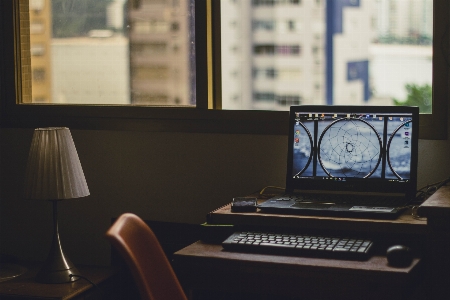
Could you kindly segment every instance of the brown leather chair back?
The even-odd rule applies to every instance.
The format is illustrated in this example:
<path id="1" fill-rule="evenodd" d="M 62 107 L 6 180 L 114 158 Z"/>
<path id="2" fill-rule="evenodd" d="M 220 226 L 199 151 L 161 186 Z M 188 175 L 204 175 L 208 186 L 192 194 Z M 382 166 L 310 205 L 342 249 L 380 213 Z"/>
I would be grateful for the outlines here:
<path id="1" fill-rule="evenodd" d="M 187 298 L 158 240 L 153 232 L 142 219 L 135 215 L 130 213 L 122 214 L 106 233 L 107 238 L 125 260 L 137 284 L 142 299 L 157 300 L 176 300 L 181 299 L 186 300 Z"/>

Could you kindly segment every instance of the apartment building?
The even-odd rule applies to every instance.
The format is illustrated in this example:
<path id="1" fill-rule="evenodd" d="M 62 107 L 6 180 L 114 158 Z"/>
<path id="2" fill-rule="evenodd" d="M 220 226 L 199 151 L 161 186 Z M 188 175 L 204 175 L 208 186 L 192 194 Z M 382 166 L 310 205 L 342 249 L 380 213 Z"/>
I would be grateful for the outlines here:
<path id="1" fill-rule="evenodd" d="M 130 54 L 130 73 L 131 103 L 137 105 L 195 105 L 195 59 L 194 44 L 189 40 L 194 37 L 190 34 L 194 19 L 190 14 L 190 8 L 195 4 L 193 0 L 180 1 L 176 0 L 141 0 L 128 2 L 128 15 Z"/>
<path id="2" fill-rule="evenodd" d="M 402 78 L 410 82 L 425 83 L 432 78 L 428 71 L 431 66 L 430 47 L 418 50 L 409 44 L 430 40 L 432 36 L 432 0 L 255 0 L 251 1 L 235 0 L 223 0 L 221 4 L 222 32 L 222 106 L 231 109 L 259 109 L 286 110 L 290 105 L 307 104 L 375 104 L 392 105 L 392 97 L 403 97 L 405 82 L 394 79 L 394 84 L 385 84 L 386 72 L 394 73 L 396 78 Z M 418 62 L 417 71 L 399 76 L 404 68 L 396 66 L 400 63 L 386 42 L 401 44 L 401 52 L 409 57 L 413 57 L 413 62 L 408 61 L 408 67 Z M 394 59 L 398 62 L 388 71 L 385 66 Z"/>
<path id="3" fill-rule="evenodd" d="M 29 0 L 30 34 L 30 44 L 31 66 L 31 78 L 32 90 L 31 103 L 48 103 L 52 101 L 52 81 L 51 62 L 52 52 L 51 45 L 52 29 L 51 6 L 50 0 Z"/>
<path id="4" fill-rule="evenodd" d="M 273 1 L 261 0 L 247 1 L 227 0 L 222 2 L 222 46 L 223 106 L 229 108 L 286 110 L 290 105 L 309 104 L 338 104 L 348 101 L 350 96 L 356 104 L 367 101 L 368 87 L 368 46 L 375 33 L 373 25 L 374 12 L 371 1 L 359 1 L 293 0 Z M 355 34 L 355 30 L 370 34 Z"/>
<path id="5" fill-rule="evenodd" d="M 378 33 L 380 37 L 403 38 L 413 36 L 423 36 L 432 37 L 433 29 L 432 11 L 433 9 L 433 0 L 378 0 L 377 2 L 378 16 Z"/>

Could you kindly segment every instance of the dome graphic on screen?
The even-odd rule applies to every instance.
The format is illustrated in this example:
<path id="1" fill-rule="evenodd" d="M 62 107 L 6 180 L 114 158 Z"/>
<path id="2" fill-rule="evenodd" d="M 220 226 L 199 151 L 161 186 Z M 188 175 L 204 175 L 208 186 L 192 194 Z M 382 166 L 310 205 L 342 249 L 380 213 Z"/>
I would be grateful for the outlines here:
<path id="1" fill-rule="evenodd" d="M 326 127 L 319 138 L 318 147 L 318 157 L 320 165 L 328 176 L 337 177 L 350 177 L 363 178 L 370 177 L 375 171 L 380 163 L 382 156 L 382 142 L 381 138 L 372 125 L 361 119 L 355 119 L 343 118 L 335 121 Z"/>

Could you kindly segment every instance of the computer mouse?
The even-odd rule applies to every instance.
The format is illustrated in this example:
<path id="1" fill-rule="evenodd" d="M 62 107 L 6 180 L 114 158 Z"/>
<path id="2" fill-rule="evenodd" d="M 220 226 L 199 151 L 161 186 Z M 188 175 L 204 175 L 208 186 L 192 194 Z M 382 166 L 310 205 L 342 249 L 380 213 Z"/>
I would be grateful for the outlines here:
<path id="1" fill-rule="evenodd" d="M 390 247 L 386 250 L 386 255 L 389 265 L 397 267 L 406 267 L 410 265 L 412 261 L 413 258 L 411 249 L 407 246 L 403 245 L 394 245 Z"/>

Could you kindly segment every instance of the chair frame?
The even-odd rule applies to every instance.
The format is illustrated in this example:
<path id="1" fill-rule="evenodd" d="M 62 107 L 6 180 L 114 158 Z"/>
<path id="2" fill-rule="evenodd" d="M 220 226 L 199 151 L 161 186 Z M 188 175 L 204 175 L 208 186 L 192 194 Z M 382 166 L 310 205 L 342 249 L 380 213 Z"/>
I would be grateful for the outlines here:
<path id="1" fill-rule="evenodd" d="M 165 254 L 156 236 L 148 225 L 140 218 L 136 215 L 131 213 L 124 213 L 118 218 L 106 233 L 106 237 L 126 262 L 137 285 L 142 299 L 147 300 L 188 300 L 170 263 Z"/>

